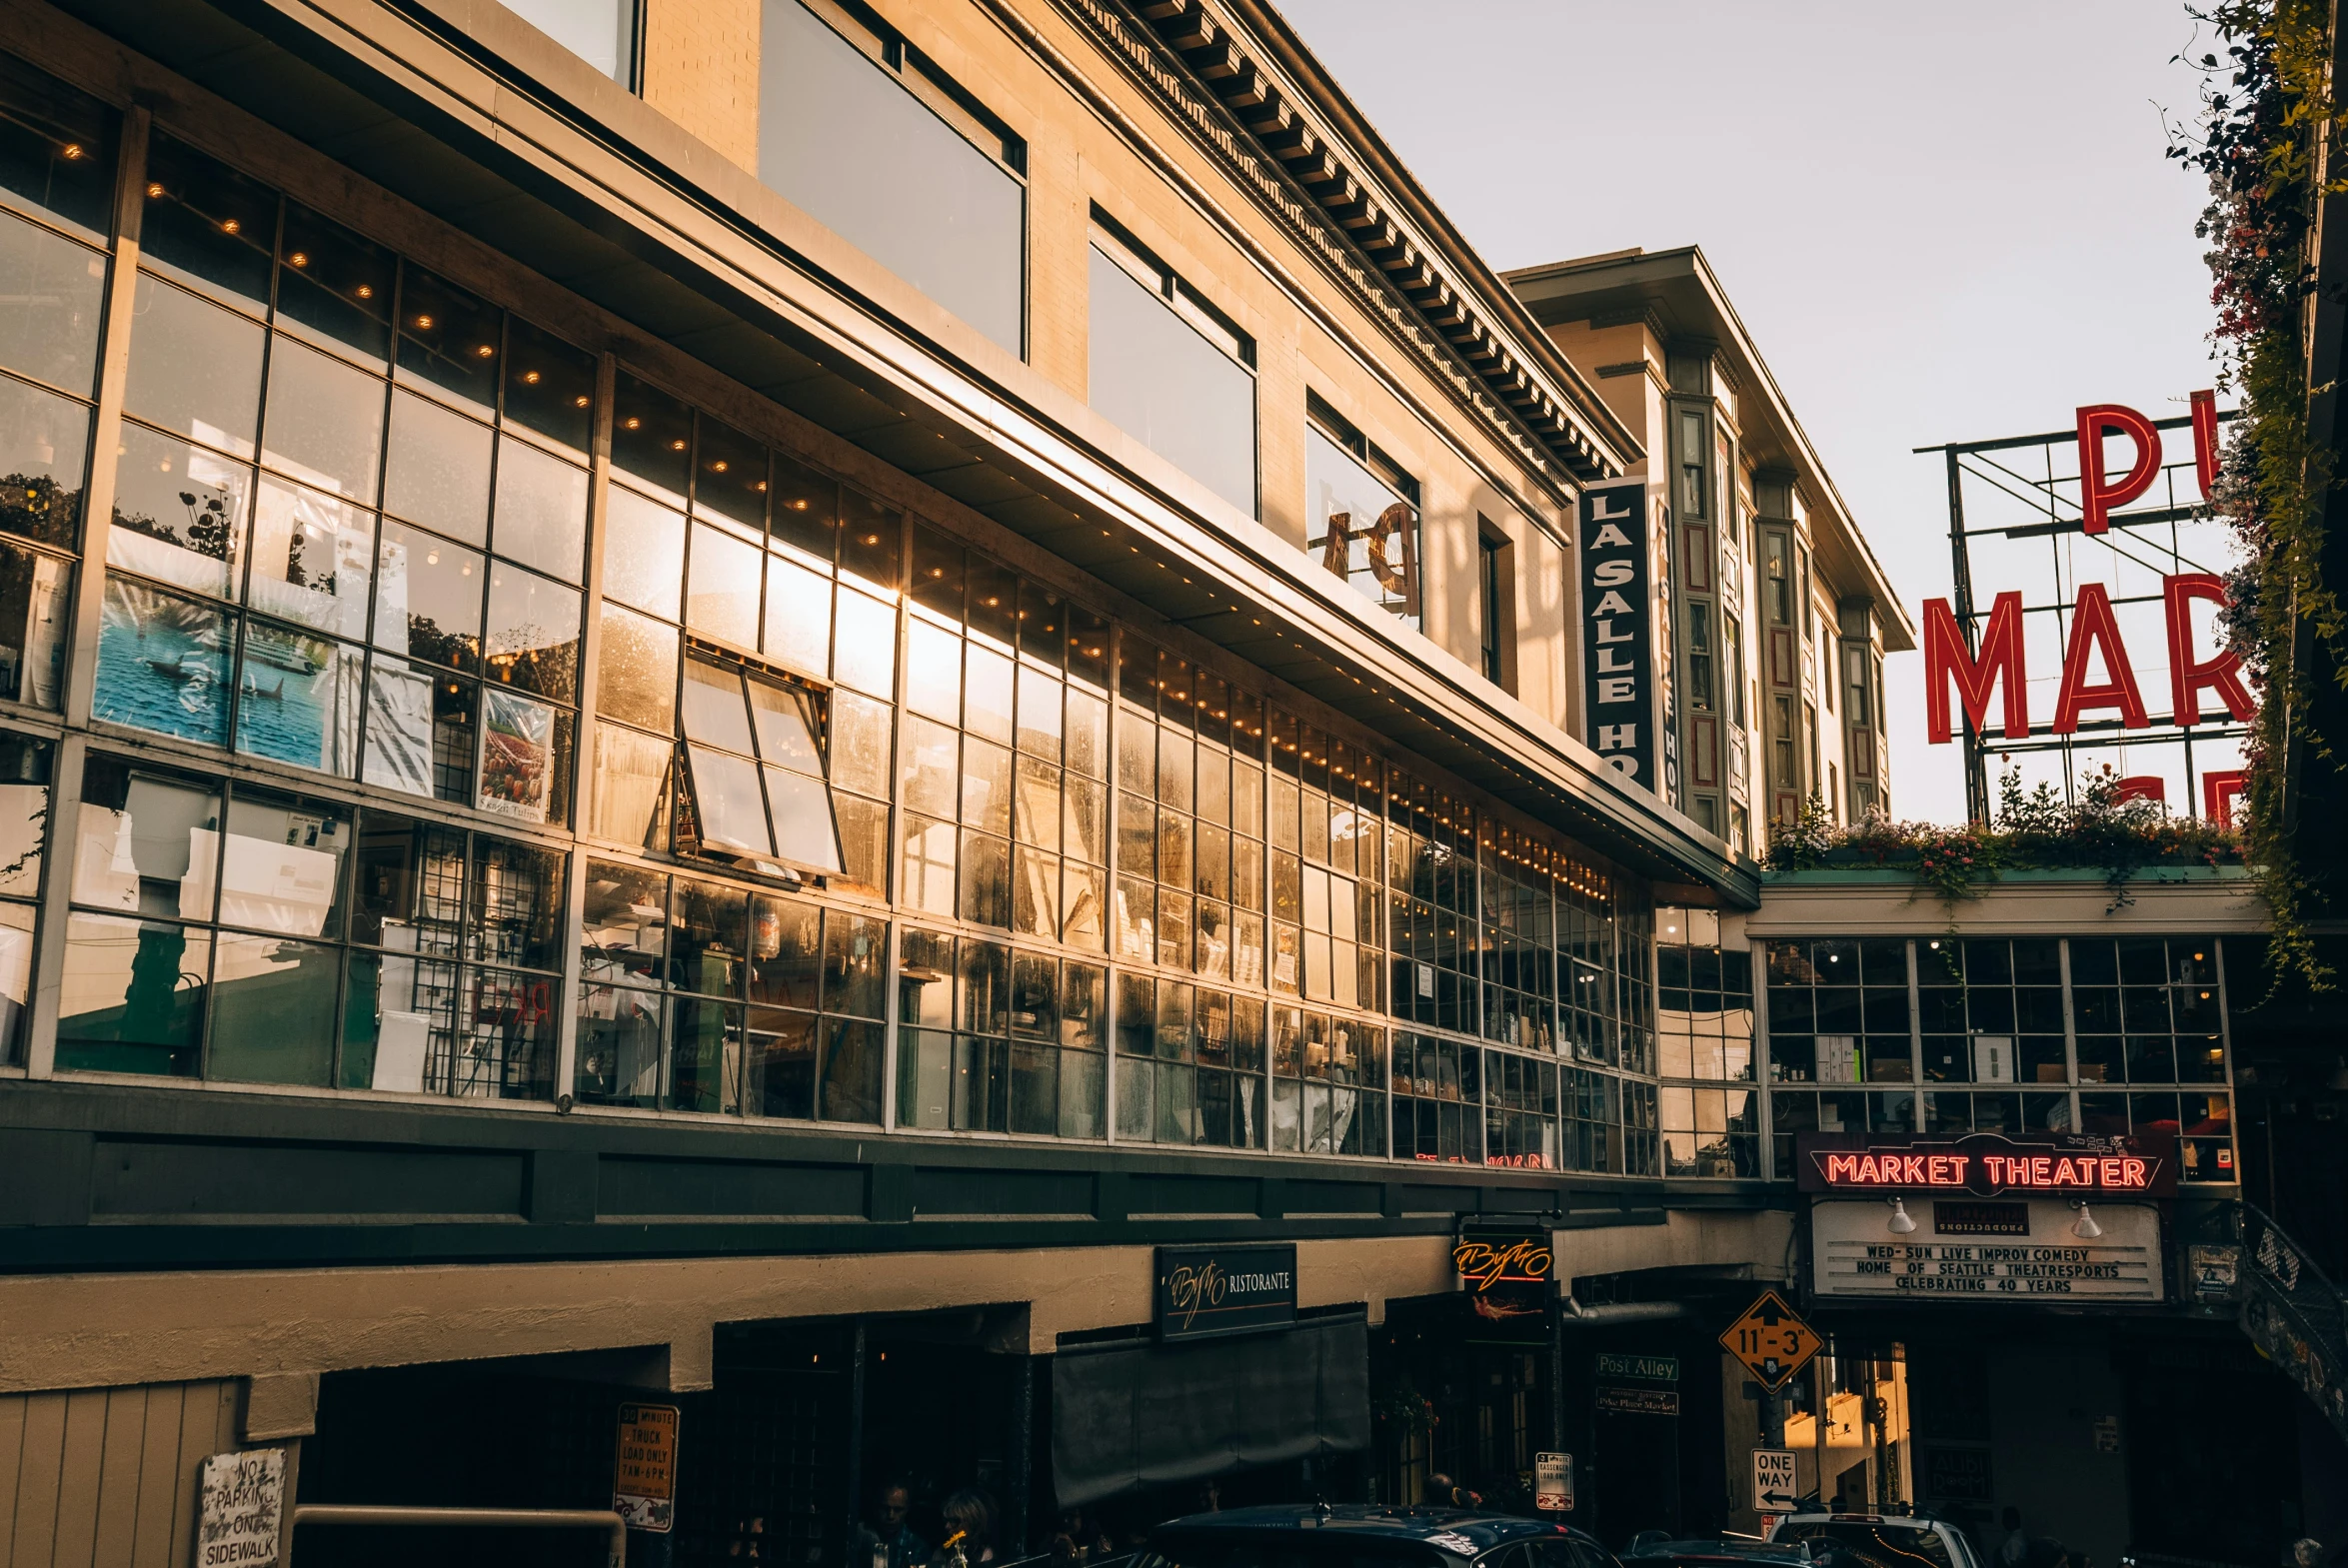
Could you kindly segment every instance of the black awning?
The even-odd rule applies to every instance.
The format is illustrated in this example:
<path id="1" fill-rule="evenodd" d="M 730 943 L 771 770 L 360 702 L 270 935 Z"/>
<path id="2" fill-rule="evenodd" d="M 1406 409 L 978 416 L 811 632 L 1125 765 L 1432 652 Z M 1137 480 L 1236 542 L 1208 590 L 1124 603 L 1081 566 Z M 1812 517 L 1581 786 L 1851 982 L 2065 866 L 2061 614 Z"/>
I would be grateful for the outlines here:
<path id="1" fill-rule="evenodd" d="M 1061 1507 L 1076 1506 L 1153 1486 L 1195 1480 L 1243 1468 L 1364 1449 L 1369 1439 L 1366 1324 L 1360 1316 L 1307 1322 L 1280 1333 L 1171 1346 L 1147 1344 L 1073 1350 L 1057 1356 L 1052 1370 L 1054 1487 Z"/>

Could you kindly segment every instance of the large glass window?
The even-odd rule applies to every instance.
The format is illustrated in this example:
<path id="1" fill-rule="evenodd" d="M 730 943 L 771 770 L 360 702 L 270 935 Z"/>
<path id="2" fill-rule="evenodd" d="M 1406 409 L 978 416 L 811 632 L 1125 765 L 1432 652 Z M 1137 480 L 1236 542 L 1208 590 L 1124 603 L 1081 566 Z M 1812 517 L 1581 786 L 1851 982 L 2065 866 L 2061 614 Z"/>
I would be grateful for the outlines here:
<path id="1" fill-rule="evenodd" d="M 1414 480 L 1317 397 L 1307 397 L 1310 420 L 1306 431 L 1307 551 L 1361 595 L 1415 629 L 1420 623 L 1419 487 Z"/>
<path id="2" fill-rule="evenodd" d="M 160 134 L 150 149 L 142 272 L 137 286 L 93 712 L 104 720 L 536 823 L 565 820 L 575 737 L 594 360 Z"/>
<path id="3" fill-rule="evenodd" d="M 1091 407 L 1249 517 L 1256 516 L 1256 412 L 1252 342 L 1172 272 L 1119 234 L 1097 227 L 1090 256 L 1089 383 Z"/>
<path id="4" fill-rule="evenodd" d="M 102 1070 L 478 1097 L 546 1097 L 551 1095 L 566 856 L 558 850 L 95 753 L 86 763 L 65 958 L 57 1063 L 64 1070 Z"/>
<path id="5" fill-rule="evenodd" d="M 106 253 L 118 126 L 114 110 L 0 55 L 0 93 L 10 108 L 0 123 L 0 275 L 11 281 L 0 295 L 0 698 L 50 710 L 58 707 L 64 662 L 65 626 L 82 526 L 102 316 L 110 266 Z"/>
<path id="6" fill-rule="evenodd" d="M 632 89 L 636 83 L 638 66 L 636 58 L 640 0 L 503 0 L 511 9 L 603 74 Z"/>
<path id="7" fill-rule="evenodd" d="M 800 0 L 764 0 L 758 177 L 796 205 L 1013 354 L 1023 352 L 1025 144 L 894 32 L 880 33 L 828 7 L 822 17 Z"/>
<path id="8" fill-rule="evenodd" d="M 1021 948 L 987 938 L 907 928 L 901 949 L 897 1123 L 906 1127 L 1098 1138 L 1106 1126 L 1108 975 L 1103 964 Z"/>

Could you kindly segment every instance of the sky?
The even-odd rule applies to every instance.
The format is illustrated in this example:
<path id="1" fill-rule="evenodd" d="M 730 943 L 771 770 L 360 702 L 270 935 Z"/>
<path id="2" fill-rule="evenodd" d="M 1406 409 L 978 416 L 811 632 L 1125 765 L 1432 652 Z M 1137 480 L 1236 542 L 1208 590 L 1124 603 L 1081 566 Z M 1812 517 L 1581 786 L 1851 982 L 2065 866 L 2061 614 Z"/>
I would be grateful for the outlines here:
<path id="1" fill-rule="evenodd" d="M 1700 246 L 1909 612 L 1950 590 L 1944 467 L 1915 446 L 2064 429 L 2082 403 L 2121 403 L 2158 419 L 2186 413 L 2189 393 L 2211 385 L 2209 279 L 2192 226 L 2207 198 L 2202 180 L 2165 156 L 2168 122 L 2192 125 L 2200 77 L 2172 58 L 2212 47 L 2175 0 L 1970 0 L 1958 7 L 1903 0 L 1276 0 L 1286 17 L 1472 246 L 1498 271 L 1625 248 Z M 1904 654 L 1886 668 L 1895 815 L 1953 821 L 1965 814 L 1958 747 L 1925 744 L 1920 654 Z"/>

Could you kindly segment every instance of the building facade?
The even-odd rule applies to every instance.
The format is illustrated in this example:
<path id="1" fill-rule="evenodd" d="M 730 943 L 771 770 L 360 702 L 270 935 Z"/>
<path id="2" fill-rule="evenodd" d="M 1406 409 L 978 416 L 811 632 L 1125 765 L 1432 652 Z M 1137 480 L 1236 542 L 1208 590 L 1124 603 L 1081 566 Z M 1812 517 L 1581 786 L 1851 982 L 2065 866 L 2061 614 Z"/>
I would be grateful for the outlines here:
<path id="1" fill-rule="evenodd" d="M 1581 1456 L 1582 1513 L 1610 1533 L 1729 1519 L 1746 1401 L 1714 1338 L 1758 1282 L 1802 1278 L 1801 1135 L 2177 1124 L 2213 1197 L 2227 1188 L 2226 1069 L 2180 979 L 2169 1077 L 2084 1039 L 2136 959 L 1981 949 L 1951 1004 L 1915 905 L 1768 918 L 1755 845 L 1813 793 L 1847 815 L 1886 803 L 1879 665 L 1907 624 L 1700 257 L 1689 251 L 1492 276 L 1274 13 L 1250 2 L 689 0 L 546 6 L 5 0 L 0 7 L 0 743 L 12 804 L 0 880 L 0 1559 L 54 1564 L 187 1561 L 208 1456 L 280 1452 L 297 1503 L 639 1509 L 641 1561 L 848 1561 L 895 1483 L 932 1541 L 953 1491 L 991 1492 L 1005 1554 L 1226 1497 L 1420 1496 L 1437 1470 L 1497 1491 L 1559 1443 Z M 1671 770 L 1646 789 L 1593 750 L 1581 562 L 1589 498 L 1629 484 L 1652 528 L 1648 639 Z M 1902 1339 L 1879 1323 L 1837 1342 L 1816 1453 L 1869 1410 L 1858 1488 L 1908 1484 Z M 1453 1248 L 1510 1227 L 1554 1258 L 1540 1335 L 1490 1327 Z M 1177 1327 L 1182 1246 L 1280 1284 L 1260 1334 L 1194 1343 Z M 286 1514 L 288 1551 L 360 1561 L 395 1547 Z M 1205 1413 L 1163 1442 L 1133 1415 L 1137 1389 Z M 1975 1036 L 2005 1028 L 2030 1076 L 1982 1078 Z M 513 1561 L 514 1536 L 450 1534 L 447 1560 Z M 2165 906 L 2143 940 L 2230 934 Z"/>

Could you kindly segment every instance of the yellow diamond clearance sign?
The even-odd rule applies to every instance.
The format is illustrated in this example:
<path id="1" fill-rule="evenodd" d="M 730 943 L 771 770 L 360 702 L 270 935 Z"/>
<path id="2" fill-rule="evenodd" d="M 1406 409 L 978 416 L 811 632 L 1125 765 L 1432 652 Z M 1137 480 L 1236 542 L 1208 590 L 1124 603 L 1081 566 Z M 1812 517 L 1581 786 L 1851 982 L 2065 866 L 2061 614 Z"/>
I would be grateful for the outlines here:
<path id="1" fill-rule="evenodd" d="M 1751 1306 L 1720 1335 L 1719 1342 L 1768 1389 L 1775 1390 L 1789 1380 L 1822 1349 L 1822 1338 L 1773 1290 L 1765 1290 Z"/>

